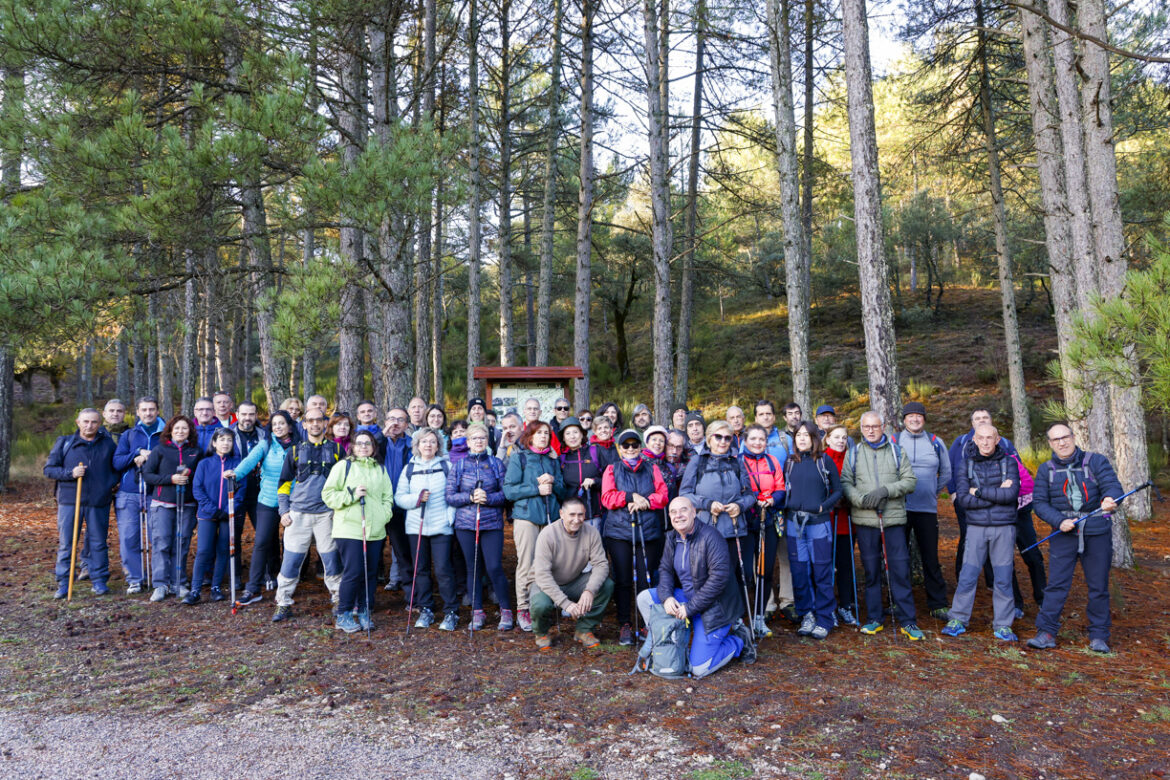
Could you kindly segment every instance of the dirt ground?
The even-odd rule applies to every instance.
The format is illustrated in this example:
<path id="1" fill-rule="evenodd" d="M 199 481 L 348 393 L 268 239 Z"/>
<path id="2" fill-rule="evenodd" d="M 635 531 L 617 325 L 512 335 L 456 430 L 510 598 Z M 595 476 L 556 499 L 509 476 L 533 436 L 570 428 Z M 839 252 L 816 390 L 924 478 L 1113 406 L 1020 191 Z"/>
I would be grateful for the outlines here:
<path id="1" fill-rule="evenodd" d="M 1077 577 L 1057 650 L 1038 652 L 991 637 L 989 594 L 981 588 L 970 633 L 956 640 L 939 636 L 940 620 L 919 620 L 929 639 L 912 645 L 888 630 L 872 638 L 840 629 L 823 642 L 798 637 L 783 620 L 773 621 L 777 636 L 762 642 L 758 664 L 735 664 L 705 680 L 666 681 L 645 675 L 628 676 L 635 653 L 617 645 L 612 612 L 599 632 L 603 647 L 590 652 L 573 645 L 567 625 L 554 652 L 538 656 L 528 633 L 412 631 L 408 640 L 402 595 L 380 591 L 374 634 L 346 636 L 332 630 L 327 593 L 319 580 L 301 586 L 293 624 L 272 625 L 270 597 L 232 617 L 226 603 L 184 607 L 172 599 L 158 605 L 123 594 L 115 531 L 110 532 L 112 595 L 98 598 L 82 582 L 71 605 L 51 600 L 55 507 L 46 481 L 17 484 L 0 502 L 0 711 L 33 719 L 155 718 L 198 725 L 242 719 L 268 726 L 351 730 L 377 742 L 414 735 L 463 753 L 463 765 L 474 766 L 476 756 L 505 775 L 574 778 L 658 776 L 701 778 L 772 777 L 964 777 L 975 771 L 990 777 L 1160 777 L 1170 769 L 1170 506 L 1157 504 L 1155 521 L 1133 528 L 1138 568 L 1113 574 L 1114 653 L 1103 657 L 1086 650 L 1083 582 Z M 952 588 L 955 520 L 944 516 L 941 557 Z M 1032 634 L 1036 606 L 1029 601 L 1026 618 L 1015 626 L 1024 638 Z M 0 766 L 15 756 L 0 733 Z M 159 776 L 195 776 L 179 764 Z M 406 773 L 405 763 L 386 767 L 388 777 Z M 1030 592 L 1023 565 L 1017 567 L 1025 592 Z"/>

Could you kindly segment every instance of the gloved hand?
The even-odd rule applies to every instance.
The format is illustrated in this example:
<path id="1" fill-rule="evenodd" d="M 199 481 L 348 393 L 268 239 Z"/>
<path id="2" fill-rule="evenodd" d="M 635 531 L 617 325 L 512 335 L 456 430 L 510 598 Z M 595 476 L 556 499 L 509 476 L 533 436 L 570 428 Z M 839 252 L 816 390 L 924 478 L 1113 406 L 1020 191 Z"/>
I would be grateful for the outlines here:
<path id="1" fill-rule="evenodd" d="M 888 497 L 889 493 L 888 488 L 882 486 L 866 494 L 862 499 L 861 507 L 865 509 L 877 509 L 884 500 Z"/>
<path id="2" fill-rule="evenodd" d="M 229 520 L 229 516 L 227 510 L 218 510 L 215 514 L 215 520 L 220 521 L 225 521 Z"/>

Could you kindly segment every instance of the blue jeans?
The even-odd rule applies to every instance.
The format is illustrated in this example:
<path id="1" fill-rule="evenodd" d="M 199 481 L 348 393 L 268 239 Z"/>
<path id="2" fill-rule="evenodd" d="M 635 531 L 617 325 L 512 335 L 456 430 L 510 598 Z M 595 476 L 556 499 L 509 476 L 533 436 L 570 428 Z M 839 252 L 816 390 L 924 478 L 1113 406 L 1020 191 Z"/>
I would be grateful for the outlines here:
<path id="1" fill-rule="evenodd" d="M 828 629 L 833 629 L 836 604 L 834 593 L 833 522 L 829 521 L 807 523 L 802 532 L 795 520 L 789 519 L 786 523 L 786 541 L 794 594 L 795 607 L 799 616 L 814 612 L 818 626 Z"/>
<path id="2" fill-rule="evenodd" d="M 710 631 L 706 631 L 701 614 L 689 615 L 692 628 L 692 642 L 689 654 L 689 661 L 692 675 L 696 677 L 706 676 L 718 670 L 741 654 L 743 647 L 743 640 L 731 633 L 731 624 Z M 652 604 L 661 604 L 656 589 L 642 591 L 637 598 L 638 607 L 644 621 L 648 626 Z M 675 588 L 673 595 L 677 602 L 684 604 L 688 601 L 682 588 Z"/>
<path id="3" fill-rule="evenodd" d="M 115 507 L 121 562 L 127 573 L 127 581 L 131 584 L 142 584 L 144 577 L 142 555 L 142 533 L 140 517 L 140 508 L 142 504 L 142 498 L 139 493 L 120 491 L 115 495 Z"/>
<path id="4" fill-rule="evenodd" d="M 175 540 L 178 508 L 165 506 L 156 503 L 151 506 L 149 516 L 152 553 L 152 586 L 157 587 L 164 586 L 175 592 L 187 580 L 186 563 L 192 537 L 196 524 L 196 506 L 186 504 L 182 509 L 182 526 L 179 530 L 180 540 Z"/>
<path id="5" fill-rule="evenodd" d="M 109 580 L 109 566 L 107 540 L 110 506 L 90 507 L 83 505 L 79 511 L 78 562 L 87 564 L 93 584 L 104 584 Z M 57 519 L 59 536 L 55 570 L 56 581 L 60 584 L 68 581 L 73 541 L 74 504 L 59 504 Z M 84 536 L 84 549 L 80 549 L 83 541 L 80 532 L 83 526 L 87 532 Z"/>
<path id="6" fill-rule="evenodd" d="M 197 522 L 198 526 L 197 548 L 192 575 L 192 591 L 199 592 L 214 561 L 214 572 L 210 580 L 212 588 L 218 588 L 224 577 L 228 565 L 230 533 L 228 522 L 199 518 Z"/>

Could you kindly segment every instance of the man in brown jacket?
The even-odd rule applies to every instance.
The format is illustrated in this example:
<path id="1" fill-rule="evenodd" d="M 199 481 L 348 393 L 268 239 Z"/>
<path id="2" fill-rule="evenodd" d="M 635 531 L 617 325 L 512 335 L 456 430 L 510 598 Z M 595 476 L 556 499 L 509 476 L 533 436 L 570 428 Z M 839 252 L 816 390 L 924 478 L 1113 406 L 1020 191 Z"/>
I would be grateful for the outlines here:
<path id="1" fill-rule="evenodd" d="M 586 506 L 578 499 L 571 497 L 560 506 L 560 519 L 545 527 L 536 540 L 534 567 L 535 581 L 530 592 L 530 609 L 537 648 L 542 651 L 550 649 L 552 644 L 549 630 L 558 610 L 563 610 L 576 620 L 575 639 L 588 649 L 600 644 L 592 631 L 599 623 L 613 592 L 613 582 L 608 578 L 609 568 L 599 531 L 586 523 Z"/>

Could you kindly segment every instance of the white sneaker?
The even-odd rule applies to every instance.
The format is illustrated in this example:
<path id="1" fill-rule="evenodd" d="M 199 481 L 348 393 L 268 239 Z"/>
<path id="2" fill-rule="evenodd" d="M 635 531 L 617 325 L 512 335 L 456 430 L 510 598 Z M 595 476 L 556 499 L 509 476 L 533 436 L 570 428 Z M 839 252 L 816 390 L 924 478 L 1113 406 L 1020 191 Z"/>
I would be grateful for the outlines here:
<path id="1" fill-rule="evenodd" d="M 182 586 L 178 587 L 178 594 L 177 594 L 180 599 L 185 598 L 189 594 L 190 590 L 189 588 Z"/>
<path id="2" fill-rule="evenodd" d="M 156 603 L 163 601 L 169 592 L 168 588 L 165 586 L 159 586 L 154 589 L 149 600 Z"/>
<path id="3" fill-rule="evenodd" d="M 802 622 L 797 632 L 800 636 L 807 636 L 812 634 L 817 625 L 814 613 L 810 612 L 804 615 Z"/>
<path id="4" fill-rule="evenodd" d="M 143 586 L 139 583 L 130 583 L 126 589 L 126 595 L 138 594 L 142 592 Z"/>

